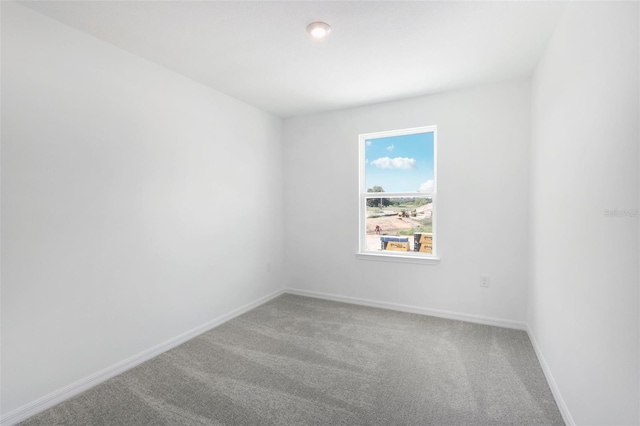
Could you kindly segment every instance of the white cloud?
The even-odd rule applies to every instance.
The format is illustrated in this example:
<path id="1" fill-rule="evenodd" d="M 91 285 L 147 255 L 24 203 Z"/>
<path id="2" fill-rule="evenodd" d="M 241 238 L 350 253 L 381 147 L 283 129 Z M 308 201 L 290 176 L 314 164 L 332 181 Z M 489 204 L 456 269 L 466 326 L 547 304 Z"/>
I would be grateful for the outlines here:
<path id="1" fill-rule="evenodd" d="M 371 161 L 371 164 L 379 168 L 388 169 L 411 169 L 415 166 L 416 160 L 412 158 L 402 157 L 388 158 L 390 157 L 382 157 L 375 160 Z"/>
<path id="2" fill-rule="evenodd" d="M 419 192 L 432 192 L 434 188 L 434 181 L 432 180 L 427 180 L 427 181 L 421 184 L 419 190 Z"/>
<path id="3" fill-rule="evenodd" d="M 385 148 L 389 151 L 393 151 L 394 147 L 394 145 L 392 144 L 388 146 Z"/>
<path id="4" fill-rule="evenodd" d="M 365 143 L 366 147 L 370 147 L 372 144 L 372 142 L 370 141 L 366 141 Z"/>

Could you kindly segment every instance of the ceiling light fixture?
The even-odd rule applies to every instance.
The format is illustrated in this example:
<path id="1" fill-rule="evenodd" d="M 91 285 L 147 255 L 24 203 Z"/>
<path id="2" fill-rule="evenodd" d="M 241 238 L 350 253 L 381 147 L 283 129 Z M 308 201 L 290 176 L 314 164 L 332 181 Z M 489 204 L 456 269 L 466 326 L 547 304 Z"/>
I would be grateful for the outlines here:
<path id="1" fill-rule="evenodd" d="M 307 26 L 306 30 L 312 37 L 320 39 L 324 37 L 331 32 L 331 27 L 327 23 L 323 22 L 313 22 Z"/>

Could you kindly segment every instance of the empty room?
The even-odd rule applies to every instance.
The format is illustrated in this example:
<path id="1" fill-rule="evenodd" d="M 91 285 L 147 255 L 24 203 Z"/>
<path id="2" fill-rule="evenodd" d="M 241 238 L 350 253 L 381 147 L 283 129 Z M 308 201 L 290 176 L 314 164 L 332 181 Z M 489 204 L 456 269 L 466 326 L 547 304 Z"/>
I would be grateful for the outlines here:
<path id="1" fill-rule="evenodd" d="M 149 1 L 0 1 L 1 117 L 0 425 L 7 425 L 640 425 L 640 172 L 640 3 L 633 1 Z"/>

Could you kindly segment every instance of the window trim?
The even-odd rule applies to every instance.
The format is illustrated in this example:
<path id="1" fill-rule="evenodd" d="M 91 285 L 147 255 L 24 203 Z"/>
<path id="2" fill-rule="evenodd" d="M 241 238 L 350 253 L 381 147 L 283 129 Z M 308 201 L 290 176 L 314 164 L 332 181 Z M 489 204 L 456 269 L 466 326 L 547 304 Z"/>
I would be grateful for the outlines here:
<path id="1" fill-rule="evenodd" d="M 363 260 L 388 261 L 406 263 L 437 264 L 440 260 L 438 248 L 437 225 L 437 125 L 430 125 L 403 129 L 359 134 L 359 153 L 358 160 L 359 164 L 358 229 L 358 250 L 356 258 Z M 389 251 L 381 252 L 366 251 L 366 202 L 367 196 L 366 179 L 365 161 L 366 155 L 366 140 L 413 134 L 419 133 L 433 133 L 433 163 L 434 174 L 433 179 L 434 183 L 432 192 L 407 192 L 397 193 L 391 192 L 385 193 L 385 198 L 402 197 L 430 197 L 432 201 L 432 223 L 433 249 L 431 254 L 424 254 L 413 252 L 393 252 Z"/>

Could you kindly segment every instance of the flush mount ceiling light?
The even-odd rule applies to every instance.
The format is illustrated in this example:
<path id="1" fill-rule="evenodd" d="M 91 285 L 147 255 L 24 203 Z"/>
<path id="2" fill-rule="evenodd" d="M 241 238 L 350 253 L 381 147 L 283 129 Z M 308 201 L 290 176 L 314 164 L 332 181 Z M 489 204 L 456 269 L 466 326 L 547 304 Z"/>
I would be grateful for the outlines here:
<path id="1" fill-rule="evenodd" d="M 324 37 L 331 32 L 331 27 L 327 23 L 323 22 L 313 22 L 307 26 L 306 30 L 312 37 L 320 39 Z"/>

